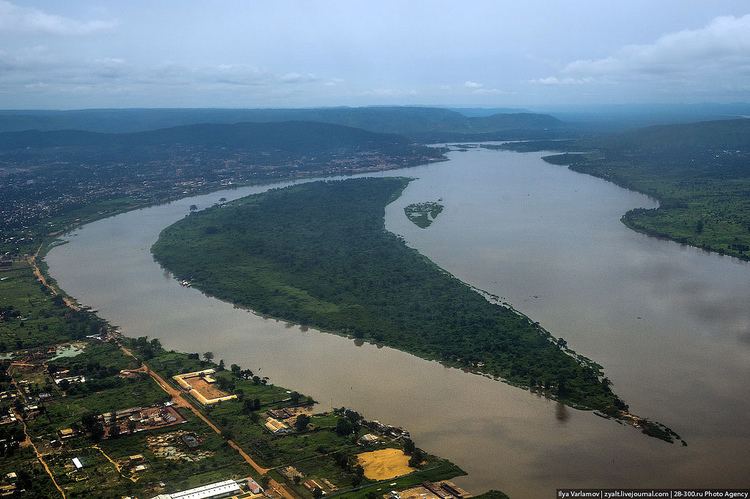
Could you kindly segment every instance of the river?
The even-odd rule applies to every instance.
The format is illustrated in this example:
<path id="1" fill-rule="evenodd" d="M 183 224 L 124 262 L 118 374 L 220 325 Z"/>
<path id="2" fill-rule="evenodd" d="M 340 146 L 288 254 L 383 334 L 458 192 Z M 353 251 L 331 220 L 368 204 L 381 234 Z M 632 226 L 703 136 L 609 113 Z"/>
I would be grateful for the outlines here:
<path id="1" fill-rule="evenodd" d="M 88 224 L 67 236 L 68 244 L 56 247 L 45 257 L 52 275 L 67 292 L 122 329 L 124 335 L 158 337 L 166 347 L 189 352 L 212 351 L 220 359 L 259 371 L 276 383 L 312 395 L 325 407 L 353 406 L 367 417 L 407 427 L 420 447 L 454 461 L 470 474 L 456 481 L 474 492 L 496 487 L 516 498 L 550 498 L 558 487 L 747 487 L 750 469 L 750 264 L 633 232 L 618 221 L 632 207 L 656 207 L 654 200 L 604 181 L 543 162 L 540 154 L 473 149 L 451 152 L 447 162 L 375 174 L 417 177 L 386 211 L 386 227 L 460 279 L 502 297 L 578 351 L 602 364 L 616 391 L 636 414 L 666 423 L 688 442 L 687 448 L 646 437 L 633 428 L 560 405 L 520 389 L 403 353 L 263 318 L 180 285 L 152 259 L 149 249 L 162 229 L 186 215 L 191 204 L 205 209 L 223 197 L 231 199 L 263 191 L 269 187 L 246 187 L 203 195 L 130 212 Z M 402 209 L 409 203 L 441 199 L 445 208 L 431 227 L 422 230 L 407 220 Z"/>

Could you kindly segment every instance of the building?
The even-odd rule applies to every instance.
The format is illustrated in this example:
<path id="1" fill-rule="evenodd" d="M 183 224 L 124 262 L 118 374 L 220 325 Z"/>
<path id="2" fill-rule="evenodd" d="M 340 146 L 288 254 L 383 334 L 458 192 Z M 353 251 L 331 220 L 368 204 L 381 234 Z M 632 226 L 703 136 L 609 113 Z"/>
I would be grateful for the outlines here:
<path id="1" fill-rule="evenodd" d="M 376 435 L 372 434 L 369 433 L 364 435 L 358 440 L 359 445 L 364 445 L 377 443 L 380 439 L 381 438 Z"/>
<path id="2" fill-rule="evenodd" d="M 269 417 L 266 422 L 264 426 L 272 433 L 276 435 L 286 434 L 291 432 L 291 428 L 285 423 Z"/>
<path id="3" fill-rule="evenodd" d="M 76 435 L 76 431 L 74 429 L 70 428 L 66 428 L 58 430 L 58 434 L 61 440 L 63 440 L 71 438 L 75 436 Z"/>
<path id="4" fill-rule="evenodd" d="M 235 480 L 225 480 L 183 491 L 167 494 L 160 494 L 152 499 L 216 499 L 234 496 L 243 493 L 240 487 Z"/>
<path id="5" fill-rule="evenodd" d="M 195 435 L 191 434 L 183 434 L 180 438 L 190 451 L 197 449 L 200 445 L 200 442 Z"/>

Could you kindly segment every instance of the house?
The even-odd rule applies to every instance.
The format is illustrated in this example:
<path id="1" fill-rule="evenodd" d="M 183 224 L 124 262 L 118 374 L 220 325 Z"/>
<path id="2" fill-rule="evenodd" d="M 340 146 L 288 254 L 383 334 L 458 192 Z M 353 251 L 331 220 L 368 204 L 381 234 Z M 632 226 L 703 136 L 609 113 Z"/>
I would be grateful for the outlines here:
<path id="1" fill-rule="evenodd" d="M 76 431 L 74 429 L 70 428 L 66 428 L 58 430 L 58 434 L 61 440 L 69 439 L 74 437 L 76 435 Z"/>
<path id="2" fill-rule="evenodd" d="M 182 491 L 169 494 L 160 494 L 152 499 L 217 499 L 239 495 L 242 491 L 239 485 L 233 480 L 226 480 Z"/>
<path id="3" fill-rule="evenodd" d="M 195 435 L 191 434 L 185 434 L 180 437 L 182 441 L 187 447 L 190 450 L 194 450 L 200 446 L 200 442 Z"/>
<path id="4" fill-rule="evenodd" d="M 364 435 L 357 441 L 361 445 L 365 445 L 377 443 L 380 439 L 381 438 L 376 435 L 372 434 L 369 433 Z"/>
<path id="5" fill-rule="evenodd" d="M 291 432 L 291 428 L 285 423 L 269 417 L 266 422 L 264 426 L 272 433 L 277 435 L 286 434 Z"/>
<path id="6" fill-rule="evenodd" d="M 76 457 L 72 459 L 72 461 L 76 469 L 76 470 L 80 470 L 83 468 L 83 464 L 82 463 L 78 457 Z"/>

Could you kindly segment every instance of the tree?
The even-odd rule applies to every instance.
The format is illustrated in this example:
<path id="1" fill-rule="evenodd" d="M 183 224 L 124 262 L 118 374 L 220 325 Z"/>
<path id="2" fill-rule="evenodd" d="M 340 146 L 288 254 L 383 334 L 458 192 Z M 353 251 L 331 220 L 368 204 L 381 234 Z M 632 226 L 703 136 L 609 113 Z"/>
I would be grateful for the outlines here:
<path id="1" fill-rule="evenodd" d="M 409 455 L 413 454 L 416 448 L 414 443 L 410 438 L 409 440 L 408 438 L 404 440 L 404 453 L 408 455 Z"/>
<path id="2" fill-rule="evenodd" d="M 224 371 L 225 369 L 225 364 L 223 359 L 220 359 L 218 366 L 218 370 L 220 371 Z"/>
<path id="3" fill-rule="evenodd" d="M 308 415 L 304 414 L 300 414 L 297 418 L 295 422 L 295 429 L 300 432 L 305 430 L 310 422 L 310 418 Z"/>
<path id="4" fill-rule="evenodd" d="M 198 208 L 197 205 L 193 204 L 191 204 L 189 208 L 189 211 L 192 212 L 197 211 Z"/>
<path id="5" fill-rule="evenodd" d="M 352 485 L 356 487 L 360 485 L 364 478 L 364 470 L 362 466 L 357 464 L 352 467 L 352 471 L 354 475 L 352 479 Z"/>
<path id="6" fill-rule="evenodd" d="M 297 405 L 299 402 L 301 398 L 301 394 L 296 391 L 293 391 L 290 395 L 291 400 L 293 404 Z"/>
<path id="7" fill-rule="evenodd" d="M 205 352 L 203 355 L 205 361 L 210 363 L 214 358 L 214 356 L 213 352 L 207 351 L 209 352 Z"/>
<path id="8" fill-rule="evenodd" d="M 234 376 L 239 377 L 240 377 L 240 375 L 241 369 L 239 365 L 233 363 L 230 367 L 230 370 Z"/>
<path id="9" fill-rule="evenodd" d="M 422 450 L 417 448 L 414 451 L 408 463 L 409 466 L 415 468 L 421 465 L 425 458 L 425 454 Z"/>
<path id="10" fill-rule="evenodd" d="M 138 424 L 134 421 L 129 419 L 127 423 L 127 428 L 129 433 L 131 433 L 131 434 L 135 432 L 137 425 Z"/>
<path id="11" fill-rule="evenodd" d="M 336 426 L 336 433 L 341 436 L 345 436 L 351 434 L 354 430 L 354 426 L 350 420 L 346 418 L 338 418 Z"/>

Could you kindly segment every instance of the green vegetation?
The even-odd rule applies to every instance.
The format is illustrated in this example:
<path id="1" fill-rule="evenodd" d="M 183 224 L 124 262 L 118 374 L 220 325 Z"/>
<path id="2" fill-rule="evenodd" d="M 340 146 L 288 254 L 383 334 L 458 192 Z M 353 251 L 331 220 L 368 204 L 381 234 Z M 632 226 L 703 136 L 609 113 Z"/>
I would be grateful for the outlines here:
<path id="1" fill-rule="evenodd" d="M 613 415 L 626 407 L 613 393 L 595 364 L 569 351 L 564 341 L 552 338 L 543 328 L 510 308 L 496 305 L 403 243 L 400 238 L 384 230 L 384 207 L 397 197 L 410 180 L 402 178 L 368 178 L 336 182 L 318 182 L 272 191 L 193 214 L 164 230 L 152 250 L 157 260 L 181 279 L 188 279 L 205 292 L 276 317 L 399 348 L 430 359 L 494 375 L 521 386 L 538 389 L 573 406 L 598 409 Z"/>
<path id="2" fill-rule="evenodd" d="M 568 164 L 572 170 L 605 179 L 624 187 L 644 193 L 659 200 L 661 205 L 655 209 L 634 209 L 624 215 L 621 221 L 635 230 L 750 261 L 750 120 L 740 119 L 648 127 L 618 134 L 608 137 L 561 144 L 557 149 L 565 151 L 592 151 L 585 154 L 571 154 L 548 156 L 543 159 L 554 164 Z M 537 143 L 537 150 L 551 149 L 547 142 L 530 142 L 528 148 Z"/>
<path id="3" fill-rule="evenodd" d="M 51 295 L 31 274 L 31 270 L 27 262 L 16 259 L 10 267 L 0 268 L 0 353 L 48 345 L 71 339 L 77 339 L 100 332 L 105 323 L 89 312 L 71 310 L 63 305 L 61 298 Z"/>
<path id="4" fill-rule="evenodd" d="M 311 408 L 312 399 L 270 383 L 268 379 L 258 377 L 252 370 L 233 365 L 228 369 L 222 369 L 222 361 L 217 364 L 202 359 L 198 353 L 188 354 L 165 350 L 144 338 L 124 340 L 140 356 L 148 359 L 149 366 L 169 381 L 173 375 L 213 367 L 218 371 L 213 375 L 221 389 L 237 395 L 238 399 L 226 401 L 214 406 L 200 408 L 220 428 L 222 436 L 231 439 L 242 447 L 262 466 L 271 469 L 271 476 L 278 481 L 285 483 L 302 497 L 311 497 L 311 492 L 296 481 L 283 475 L 282 468 L 292 466 L 307 478 L 320 479 L 324 478 L 335 485 L 344 497 L 362 497 L 382 486 L 382 482 L 375 482 L 363 477 L 355 455 L 365 451 L 389 447 L 401 449 L 408 454 L 420 454 L 420 465 L 415 473 L 388 482 L 397 482 L 398 486 L 408 486 L 428 480 L 442 480 L 465 474 L 460 468 L 446 460 L 430 455 L 415 447 L 411 440 L 383 436 L 380 442 L 364 446 L 357 441 L 366 433 L 376 433 L 358 413 L 347 409 L 339 409 L 329 413 L 301 415 L 289 426 L 295 430 L 287 434 L 273 434 L 264 426 L 269 410 Z M 305 425 L 296 425 L 301 419 Z"/>
<path id="5" fill-rule="evenodd" d="M 436 202 L 427 202 L 411 204 L 404 208 L 404 212 L 408 219 L 420 228 L 426 228 L 430 226 L 436 218 L 443 210 L 444 206 L 440 203 L 440 199 Z"/>

